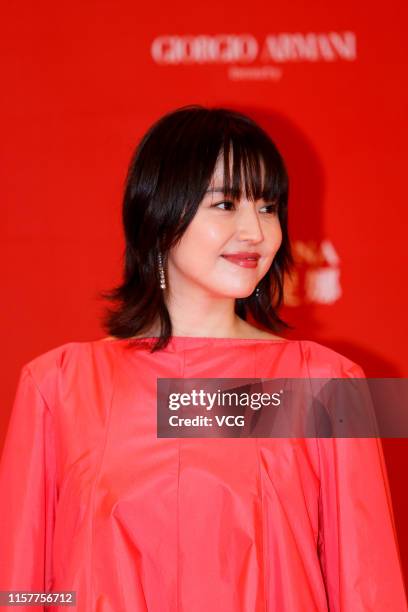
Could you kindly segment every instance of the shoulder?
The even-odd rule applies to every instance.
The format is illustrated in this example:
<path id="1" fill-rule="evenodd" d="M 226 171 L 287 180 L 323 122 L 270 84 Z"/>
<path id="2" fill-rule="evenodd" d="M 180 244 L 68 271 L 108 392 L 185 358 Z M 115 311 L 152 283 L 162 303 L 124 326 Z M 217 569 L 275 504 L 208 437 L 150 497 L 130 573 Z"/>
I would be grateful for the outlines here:
<path id="1" fill-rule="evenodd" d="M 57 346 L 39 354 L 30 360 L 24 363 L 21 369 L 21 373 L 28 373 L 44 397 L 50 399 L 55 398 L 57 393 L 63 392 L 64 386 L 64 381 L 79 381 L 89 369 L 94 367 L 95 362 L 94 355 L 97 351 L 97 342 L 89 341 L 82 342 L 78 341 L 72 341 Z"/>
<path id="2" fill-rule="evenodd" d="M 311 377 L 340 377 L 347 377 L 354 378 L 365 377 L 362 367 L 348 357 L 337 351 L 329 347 L 312 340 L 299 340 L 302 352 L 304 358 Z"/>
<path id="3" fill-rule="evenodd" d="M 84 352 L 84 348 L 91 343 L 87 342 L 76 342 L 72 341 L 57 346 L 37 355 L 22 365 L 23 369 L 29 370 L 35 378 L 42 379 L 47 372 L 59 369 L 63 369 L 66 365 L 74 356 Z"/>

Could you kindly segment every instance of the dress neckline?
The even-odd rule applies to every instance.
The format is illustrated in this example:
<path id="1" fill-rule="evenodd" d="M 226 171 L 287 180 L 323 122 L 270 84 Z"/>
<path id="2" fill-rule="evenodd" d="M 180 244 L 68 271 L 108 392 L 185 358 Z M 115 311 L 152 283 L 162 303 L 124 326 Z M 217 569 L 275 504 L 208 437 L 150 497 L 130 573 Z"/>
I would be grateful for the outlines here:
<path id="1" fill-rule="evenodd" d="M 225 343 L 242 342 L 244 343 L 249 342 L 273 343 L 280 344 L 284 344 L 288 343 L 299 342 L 299 340 L 263 338 L 247 338 L 225 337 L 217 337 L 209 336 L 211 337 L 195 336 L 170 336 L 169 342 L 175 343 L 182 342 L 182 343 L 198 341 L 202 342 L 204 341 Z M 126 342 L 151 341 L 158 340 L 158 336 L 145 336 L 147 337 L 131 338 L 100 339 L 102 341 L 114 343 Z"/>

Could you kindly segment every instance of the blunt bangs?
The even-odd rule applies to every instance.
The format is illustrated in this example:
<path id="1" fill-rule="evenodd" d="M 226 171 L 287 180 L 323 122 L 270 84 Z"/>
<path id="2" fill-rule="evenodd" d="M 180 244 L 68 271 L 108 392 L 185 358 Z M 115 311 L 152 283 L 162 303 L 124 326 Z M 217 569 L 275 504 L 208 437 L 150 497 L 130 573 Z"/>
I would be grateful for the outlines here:
<path id="1" fill-rule="evenodd" d="M 237 200 L 243 197 L 250 200 L 257 200 L 262 199 L 280 204 L 284 206 L 287 202 L 287 178 L 285 170 L 280 161 L 280 156 L 276 154 L 276 150 L 272 142 L 260 132 L 254 131 L 253 126 L 249 126 L 248 132 L 227 131 L 224 136 L 220 152 L 222 154 L 224 174 L 224 193 Z"/>

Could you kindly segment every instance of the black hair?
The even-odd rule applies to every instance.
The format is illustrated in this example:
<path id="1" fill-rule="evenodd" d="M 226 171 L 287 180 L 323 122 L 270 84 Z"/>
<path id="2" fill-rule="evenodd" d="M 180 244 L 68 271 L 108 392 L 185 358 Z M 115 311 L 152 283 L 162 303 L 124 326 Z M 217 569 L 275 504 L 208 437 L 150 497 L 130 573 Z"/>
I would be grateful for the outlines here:
<path id="1" fill-rule="evenodd" d="M 155 122 L 141 139 L 131 159 L 125 182 L 122 219 L 125 237 L 123 280 L 119 286 L 101 293 L 102 298 L 119 303 L 118 308 L 104 312 L 103 327 L 112 336 L 123 339 L 143 334 L 159 321 L 161 333 L 151 350 L 157 350 L 166 347 L 172 335 L 172 325 L 160 283 L 157 260 L 160 251 L 165 266 L 166 255 L 182 236 L 195 215 L 208 187 L 220 154 L 224 161 L 224 189 L 226 195 L 239 199 L 244 188 L 247 198 L 276 202 L 282 234 L 282 242 L 267 273 L 258 284 L 259 294 L 254 293 L 245 298 L 235 298 L 235 313 L 245 321 L 249 311 L 255 320 L 273 331 L 290 326 L 277 315 L 283 299 L 284 272 L 289 272 L 293 262 L 287 228 L 288 177 L 284 162 L 276 146 L 264 129 L 249 117 L 231 109 L 219 107 L 207 108 L 200 105 L 187 105 L 168 113 Z M 230 156 L 232 152 L 232 171 L 230 175 Z M 261 161 L 265 170 L 263 178 Z"/>

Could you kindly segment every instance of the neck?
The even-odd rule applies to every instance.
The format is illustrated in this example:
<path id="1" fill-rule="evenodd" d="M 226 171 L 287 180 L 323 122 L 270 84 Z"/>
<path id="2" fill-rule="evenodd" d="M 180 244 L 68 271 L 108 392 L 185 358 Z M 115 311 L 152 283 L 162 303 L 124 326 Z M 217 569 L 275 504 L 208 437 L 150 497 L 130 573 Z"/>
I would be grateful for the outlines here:
<path id="1" fill-rule="evenodd" d="M 211 295 L 206 291 L 197 288 L 192 294 L 191 289 L 184 294 L 183 291 L 178 290 L 176 295 L 168 291 L 165 296 L 166 305 L 172 322 L 173 335 L 180 336 L 233 337 L 242 337 L 250 326 L 235 314 L 235 298 Z M 160 334 L 156 325 L 155 335 Z"/>

